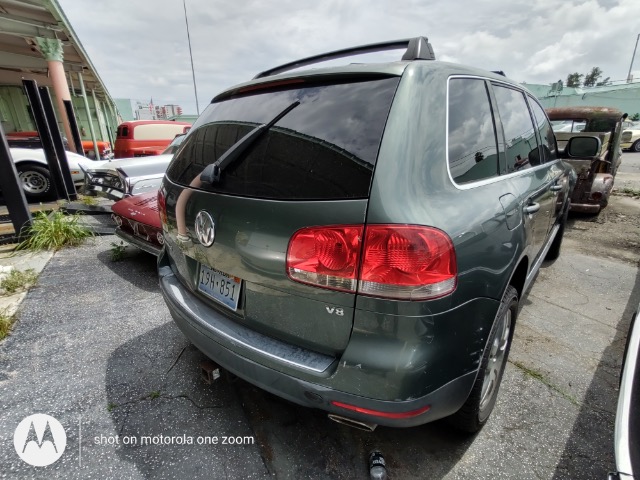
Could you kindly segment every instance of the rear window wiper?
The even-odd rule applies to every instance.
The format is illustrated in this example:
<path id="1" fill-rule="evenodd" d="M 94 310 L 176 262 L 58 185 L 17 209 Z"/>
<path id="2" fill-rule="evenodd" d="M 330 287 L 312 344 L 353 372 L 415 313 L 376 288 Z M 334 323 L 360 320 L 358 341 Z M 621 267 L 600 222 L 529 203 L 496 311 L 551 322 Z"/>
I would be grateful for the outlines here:
<path id="1" fill-rule="evenodd" d="M 264 133 L 272 127 L 281 119 L 300 104 L 300 101 L 295 101 L 275 117 L 268 123 L 262 124 L 252 130 L 234 144 L 215 162 L 207 166 L 200 175 L 200 180 L 204 183 L 211 184 L 219 182 L 221 178 L 222 171 L 232 163 L 242 156 L 247 149 Z"/>

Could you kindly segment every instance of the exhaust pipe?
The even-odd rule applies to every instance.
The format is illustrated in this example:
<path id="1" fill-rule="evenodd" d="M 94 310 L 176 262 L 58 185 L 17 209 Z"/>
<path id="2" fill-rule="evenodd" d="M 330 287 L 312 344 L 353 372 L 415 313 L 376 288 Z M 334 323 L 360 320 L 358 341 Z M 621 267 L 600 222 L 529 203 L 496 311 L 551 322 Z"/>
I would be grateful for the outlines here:
<path id="1" fill-rule="evenodd" d="M 329 419 L 341 424 L 349 426 L 357 429 L 369 432 L 373 432 L 377 426 L 377 424 L 372 423 L 353 419 L 344 417 L 334 414 L 328 414 Z"/>

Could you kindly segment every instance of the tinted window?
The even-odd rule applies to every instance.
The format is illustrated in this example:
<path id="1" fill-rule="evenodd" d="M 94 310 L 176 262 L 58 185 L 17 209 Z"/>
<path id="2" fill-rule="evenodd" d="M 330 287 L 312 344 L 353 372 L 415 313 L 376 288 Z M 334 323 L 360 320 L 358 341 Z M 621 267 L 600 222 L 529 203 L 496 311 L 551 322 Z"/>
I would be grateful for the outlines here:
<path id="1" fill-rule="evenodd" d="M 237 195 L 279 199 L 342 199 L 367 197 L 382 135 L 391 104 L 399 79 L 395 77 L 347 84 L 313 85 L 303 88 L 274 91 L 231 99 L 210 105 L 186 139 L 168 169 L 167 176 L 173 181 L 184 185 L 197 184 L 199 175 L 206 166 L 214 162 L 240 139 L 258 125 L 268 123 L 296 101 L 301 102 L 258 139 L 241 157 L 224 169 L 220 183 L 199 186 L 205 190 Z"/>
<path id="2" fill-rule="evenodd" d="M 500 117 L 503 127 L 506 143 L 507 173 L 523 170 L 539 164 L 538 148 L 534 128 L 528 107 L 523 92 L 497 85 L 493 86 Z"/>
<path id="3" fill-rule="evenodd" d="M 541 153 L 542 163 L 543 163 L 557 159 L 557 152 L 554 132 L 543 110 L 536 101 L 529 97 L 529 102 L 532 108 L 536 124 L 536 128 L 538 129 L 541 141 Z"/>
<path id="4" fill-rule="evenodd" d="M 451 79 L 449 83 L 448 157 L 451 174 L 456 183 L 466 183 L 492 177 L 498 175 L 497 148 L 495 127 L 488 94 L 484 80 L 477 79 Z"/>

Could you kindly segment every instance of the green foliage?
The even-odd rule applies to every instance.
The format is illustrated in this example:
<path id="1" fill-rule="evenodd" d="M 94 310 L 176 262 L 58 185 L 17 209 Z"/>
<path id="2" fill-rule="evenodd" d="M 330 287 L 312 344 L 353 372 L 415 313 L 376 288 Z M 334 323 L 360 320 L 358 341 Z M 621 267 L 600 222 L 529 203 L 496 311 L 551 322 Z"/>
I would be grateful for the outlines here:
<path id="1" fill-rule="evenodd" d="M 81 203 L 82 203 L 87 206 L 94 206 L 98 204 L 97 198 L 92 196 L 80 195 L 78 197 Z"/>
<path id="2" fill-rule="evenodd" d="M 115 261 L 119 261 L 123 259 L 125 256 L 126 247 L 124 243 L 121 241 L 118 243 L 112 242 L 111 245 L 111 260 L 115 262 Z"/>
<path id="3" fill-rule="evenodd" d="M 585 75 L 576 72 L 572 73 L 567 76 L 566 85 L 568 87 L 578 87 L 581 85 L 582 77 Z"/>
<path id="4" fill-rule="evenodd" d="M 630 118 L 630 120 L 635 121 L 639 121 L 640 119 L 640 113 L 634 113 Z"/>
<path id="5" fill-rule="evenodd" d="M 6 310 L 2 310 L 0 313 L 0 341 L 7 337 L 11 329 L 13 322 L 13 318 L 9 315 L 8 315 Z"/>
<path id="6" fill-rule="evenodd" d="M 152 400 L 160 397 L 161 395 L 160 391 L 153 391 L 147 396 Z"/>
<path id="7" fill-rule="evenodd" d="M 12 294 L 17 292 L 26 290 L 33 285 L 34 285 L 38 277 L 37 273 L 33 269 L 29 269 L 22 271 L 14 269 L 4 278 L 0 282 L 0 290 L 4 290 L 8 294 Z"/>
<path id="8" fill-rule="evenodd" d="M 112 402 L 110 402 L 107 406 L 107 411 L 110 412 L 114 409 L 118 407 L 118 405 Z"/>
<path id="9" fill-rule="evenodd" d="M 590 87 L 595 86 L 598 80 L 602 75 L 602 70 L 598 67 L 593 67 L 590 73 L 586 74 L 584 78 L 584 86 Z"/>
<path id="10" fill-rule="evenodd" d="M 76 246 L 81 244 L 88 238 L 93 236 L 93 232 L 85 226 L 79 223 L 80 214 L 66 215 L 58 210 L 48 215 L 42 211 L 35 214 L 32 226 L 22 233 L 29 237 L 17 246 L 17 250 L 23 250 L 23 249 L 35 251 L 46 250 L 58 250 L 66 246 Z"/>

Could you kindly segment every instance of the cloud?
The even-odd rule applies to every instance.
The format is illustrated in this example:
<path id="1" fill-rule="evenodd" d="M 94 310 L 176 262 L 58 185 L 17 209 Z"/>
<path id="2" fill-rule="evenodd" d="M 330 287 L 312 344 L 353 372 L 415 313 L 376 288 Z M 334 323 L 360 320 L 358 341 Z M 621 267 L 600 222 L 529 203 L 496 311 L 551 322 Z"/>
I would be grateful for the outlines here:
<path id="1" fill-rule="evenodd" d="M 625 79 L 639 27 L 640 4 L 639 0 L 537 0 L 533 1 L 463 0 L 452 2 L 445 0 L 381 0 L 323 1 L 285 0 L 228 2 L 220 0 L 186 0 L 199 100 L 201 109 L 219 92 L 235 84 L 246 81 L 262 70 L 303 57 L 351 46 L 422 35 L 429 37 L 438 59 L 463 63 L 490 70 L 503 69 L 511 78 L 532 83 L 550 83 L 575 71 L 586 73 L 595 65 L 613 79 Z M 181 0 L 106 0 L 90 3 L 80 0 L 59 0 L 66 14 L 112 96 L 146 99 L 152 96 L 156 102 L 178 102 L 188 111 L 196 113 L 183 6 Z M 387 53 L 373 58 L 400 58 L 401 51 L 391 55 Z"/>

